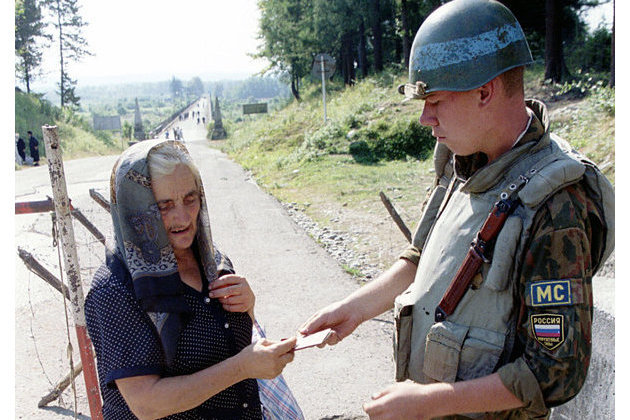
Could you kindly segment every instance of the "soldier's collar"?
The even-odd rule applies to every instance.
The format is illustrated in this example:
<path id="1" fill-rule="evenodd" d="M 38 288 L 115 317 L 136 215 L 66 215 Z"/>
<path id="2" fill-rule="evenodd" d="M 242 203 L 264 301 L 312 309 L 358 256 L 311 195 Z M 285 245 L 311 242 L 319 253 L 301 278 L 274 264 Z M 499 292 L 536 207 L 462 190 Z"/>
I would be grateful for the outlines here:
<path id="1" fill-rule="evenodd" d="M 548 120 L 546 114 L 546 108 L 541 102 L 533 100 L 528 100 L 527 105 L 531 120 L 527 129 L 512 149 L 489 164 L 488 163 L 488 157 L 485 153 L 481 152 L 466 156 L 461 156 L 455 155 L 454 160 L 454 170 L 455 174 L 459 180 L 468 184 L 466 188 L 472 191 L 484 191 L 489 188 L 500 179 L 500 175 L 505 169 L 509 165 L 516 160 L 524 153 L 531 148 L 535 146 L 545 133 L 548 126 Z"/>

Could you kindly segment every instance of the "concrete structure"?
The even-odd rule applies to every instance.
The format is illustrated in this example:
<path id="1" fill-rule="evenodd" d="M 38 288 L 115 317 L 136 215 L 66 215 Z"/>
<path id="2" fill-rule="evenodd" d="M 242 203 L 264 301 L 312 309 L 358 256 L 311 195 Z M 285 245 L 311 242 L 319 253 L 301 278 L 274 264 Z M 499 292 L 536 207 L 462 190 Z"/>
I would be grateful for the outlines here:
<path id="1" fill-rule="evenodd" d="M 137 98 L 135 98 L 135 104 L 134 127 L 134 138 L 138 140 L 144 140 L 145 136 L 141 115 Z"/>
<path id="2" fill-rule="evenodd" d="M 580 392 L 574 399 L 563 405 L 552 410 L 551 420 L 604 419 L 615 419 L 615 339 L 614 278 L 604 277 L 595 277 L 593 283 L 594 303 L 595 307 L 592 328 L 592 356 L 586 382 Z"/>
<path id="3" fill-rule="evenodd" d="M 214 125 L 211 137 L 212 140 L 224 139 L 228 136 L 222 124 L 222 120 L 220 107 L 218 97 L 215 97 L 215 105 L 212 109 L 212 112 L 214 121 Z"/>

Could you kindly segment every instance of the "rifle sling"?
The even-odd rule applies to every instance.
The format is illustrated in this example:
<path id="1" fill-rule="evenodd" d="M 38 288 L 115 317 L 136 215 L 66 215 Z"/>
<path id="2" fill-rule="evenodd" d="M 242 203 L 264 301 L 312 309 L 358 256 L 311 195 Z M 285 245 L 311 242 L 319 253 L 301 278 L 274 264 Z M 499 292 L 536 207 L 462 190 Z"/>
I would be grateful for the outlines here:
<path id="1" fill-rule="evenodd" d="M 486 255 L 488 243 L 495 239 L 503 226 L 508 216 L 519 203 L 518 199 L 504 198 L 496 203 L 486 219 L 482 227 L 477 234 L 470 247 L 465 258 L 444 294 L 435 311 L 435 322 L 442 322 L 454 312 L 465 293 L 470 286 L 472 280 L 479 271 L 482 263 L 491 261 Z"/>

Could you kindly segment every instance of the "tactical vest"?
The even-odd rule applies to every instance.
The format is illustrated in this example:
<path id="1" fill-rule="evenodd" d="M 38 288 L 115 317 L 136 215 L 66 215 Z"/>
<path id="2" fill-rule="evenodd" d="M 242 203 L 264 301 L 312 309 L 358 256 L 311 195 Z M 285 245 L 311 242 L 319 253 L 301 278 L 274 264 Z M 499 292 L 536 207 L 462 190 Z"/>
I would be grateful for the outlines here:
<path id="1" fill-rule="evenodd" d="M 448 184 L 444 181 L 450 174 L 436 166 L 437 183 L 426 205 L 414 237 L 414 243 L 422 252 L 414 281 L 407 290 L 396 298 L 394 308 L 396 327 L 394 350 L 397 381 L 408 379 L 421 383 L 461 381 L 489 375 L 505 363 L 501 354 L 510 354 L 514 339 L 517 308 L 514 298 L 518 291 L 521 256 L 525 253 L 535 214 L 550 196 L 569 185 L 582 181 L 588 195 L 600 203 L 606 226 L 606 242 L 600 257 L 592 256 L 598 265 L 605 262 L 614 247 L 614 192 L 611 185 L 594 164 L 576 152 L 563 140 L 547 132 L 538 142 L 528 142 L 513 149 L 479 170 L 464 182 L 453 176 Z M 491 263 L 482 265 L 478 286 L 468 290 L 452 315 L 442 322 L 434 322 L 435 309 L 492 207 L 500 198 L 517 193 L 521 203 L 508 218 L 496 239 Z M 444 162 L 448 154 L 440 145 L 436 149 L 435 160 Z M 544 111 L 541 107 L 536 113 L 546 126 Z M 573 288 L 582 287 L 578 281 Z"/>

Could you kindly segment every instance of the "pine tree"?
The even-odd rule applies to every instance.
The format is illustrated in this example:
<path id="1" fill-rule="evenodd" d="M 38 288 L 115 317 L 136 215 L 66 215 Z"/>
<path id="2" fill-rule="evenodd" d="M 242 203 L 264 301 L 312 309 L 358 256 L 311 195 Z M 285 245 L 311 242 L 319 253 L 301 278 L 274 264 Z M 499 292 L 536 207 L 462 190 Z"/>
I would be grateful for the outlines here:
<path id="1" fill-rule="evenodd" d="M 30 84 L 33 79 L 41 73 L 37 70 L 41 64 L 42 54 L 42 49 L 47 44 L 39 42 L 51 39 L 44 31 L 46 26 L 42 18 L 41 8 L 38 0 L 15 0 L 15 53 L 17 58 L 15 66 L 16 76 L 25 83 L 27 93 L 30 93 Z"/>
<path id="2" fill-rule="evenodd" d="M 59 44 L 60 60 L 60 73 L 59 92 L 62 108 L 69 105 L 78 106 L 80 98 L 75 93 L 76 81 L 69 76 L 68 69 L 68 62 L 76 62 L 87 55 L 92 55 L 87 48 L 87 42 L 81 33 L 83 27 L 87 25 L 83 20 L 79 13 L 80 6 L 78 4 L 78 0 L 45 0 L 45 4 L 52 15 L 53 19 L 53 25 L 56 31 L 56 40 Z"/>

